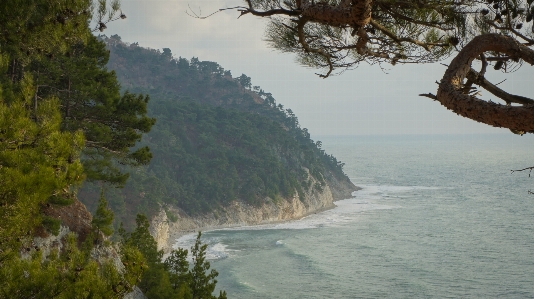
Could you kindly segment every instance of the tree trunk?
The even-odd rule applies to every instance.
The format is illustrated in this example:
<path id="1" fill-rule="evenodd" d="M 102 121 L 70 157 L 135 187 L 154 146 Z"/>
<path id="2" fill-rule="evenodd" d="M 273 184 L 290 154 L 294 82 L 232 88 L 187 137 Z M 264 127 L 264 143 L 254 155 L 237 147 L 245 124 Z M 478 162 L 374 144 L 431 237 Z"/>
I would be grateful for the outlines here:
<path id="1" fill-rule="evenodd" d="M 463 48 L 450 64 L 438 88 L 437 99 L 440 103 L 448 109 L 460 115 L 491 126 L 508 128 L 515 131 L 521 131 L 534 133 L 534 105 L 516 106 L 508 106 L 482 100 L 474 96 L 467 95 L 462 92 L 463 81 L 470 70 L 472 61 L 482 53 L 489 51 L 493 51 L 507 54 L 512 58 L 519 58 L 530 64 L 534 64 L 534 51 L 523 45 L 513 38 L 497 34 L 485 34 L 476 37 Z"/>

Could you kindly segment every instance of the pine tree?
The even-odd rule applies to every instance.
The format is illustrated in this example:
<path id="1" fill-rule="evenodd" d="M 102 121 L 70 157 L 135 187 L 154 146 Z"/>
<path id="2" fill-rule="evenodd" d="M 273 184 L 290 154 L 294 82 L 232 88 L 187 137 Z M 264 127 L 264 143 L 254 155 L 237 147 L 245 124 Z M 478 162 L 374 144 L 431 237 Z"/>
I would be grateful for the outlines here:
<path id="1" fill-rule="evenodd" d="M 86 140 L 86 146 L 82 161 L 89 181 L 104 181 L 119 185 L 123 185 L 128 178 L 128 174 L 121 171 L 117 164 L 137 166 L 148 163 L 152 156 L 147 147 L 142 147 L 136 150 L 130 150 L 141 139 L 142 133 L 149 132 L 155 120 L 146 116 L 149 96 L 135 95 L 127 92 L 121 95 L 120 88 L 115 73 L 107 70 L 106 65 L 109 58 L 109 52 L 105 49 L 105 44 L 96 37 L 91 35 L 86 41 L 73 44 L 68 50 L 67 55 L 49 59 L 34 61 L 28 68 L 35 76 L 39 85 L 38 96 L 53 95 L 60 99 L 63 119 L 62 130 L 69 131 L 83 130 Z"/>
<path id="2" fill-rule="evenodd" d="M 149 228 L 150 224 L 148 218 L 142 214 L 138 214 L 136 218 L 136 229 L 129 235 L 125 241 L 126 244 L 133 246 L 138 248 L 143 255 L 147 260 L 149 266 L 160 263 L 163 255 L 163 251 L 157 251 L 157 244 L 153 237 L 150 234 Z"/>
<path id="3" fill-rule="evenodd" d="M 59 222 L 41 215 L 41 210 L 55 204 L 68 204 L 74 202 L 76 190 L 83 180 L 84 174 L 80 154 L 85 145 L 86 135 L 79 129 L 65 130 L 61 112 L 62 104 L 61 98 L 50 92 L 43 92 L 45 88 L 58 90 L 61 86 L 52 86 L 41 81 L 41 68 L 32 69 L 35 65 L 60 61 L 68 55 L 68 50 L 74 45 L 86 42 L 91 35 L 88 25 L 91 17 L 91 0 L 6 0 L 0 2 L 0 96 L 0 298 L 122 298 L 132 287 L 146 267 L 139 250 L 126 247 L 122 252 L 123 260 L 133 261 L 132 265 L 125 265 L 124 271 L 119 271 L 111 260 L 93 260 L 90 255 L 91 245 L 80 251 L 76 237 L 72 234 L 62 241 L 62 251 L 54 250 L 47 256 L 43 256 L 39 247 L 31 246 L 35 229 L 44 224 L 57 231 Z M 111 16 L 118 11 L 118 1 L 113 1 Z M 106 14 L 106 0 L 100 1 L 101 11 Z M 22 259 L 21 250 L 29 256 Z"/>
<path id="4" fill-rule="evenodd" d="M 189 272 L 191 281 L 190 286 L 193 299 L 215 299 L 216 297 L 212 295 L 215 289 L 217 281 L 215 278 L 218 276 L 218 272 L 213 269 L 209 272 L 210 264 L 206 259 L 207 244 L 202 244 L 201 239 L 201 232 L 199 232 L 196 239 L 195 244 L 191 247 L 191 251 L 193 260 L 193 267 Z"/>
<path id="5" fill-rule="evenodd" d="M 93 215 L 92 224 L 93 228 L 97 234 L 97 238 L 100 238 L 100 233 L 106 236 L 112 235 L 114 231 L 113 228 L 114 212 L 108 207 L 108 203 L 104 195 L 104 189 L 102 189 L 98 207 L 94 216 Z"/>
<path id="6" fill-rule="evenodd" d="M 184 293 L 186 290 L 190 293 L 191 291 L 189 287 L 190 282 L 190 276 L 188 272 L 189 268 L 189 263 L 187 260 L 188 250 L 180 248 L 176 249 L 178 250 L 173 250 L 168 258 L 164 261 L 165 268 L 169 273 L 171 283 L 174 290 Z"/>
<path id="7" fill-rule="evenodd" d="M 41 223 L 40 209 L 42 205 L 67 202 L 73 197 L 70 186 L 79 184 L 83 177 L 83 169 L 78 157 L 84 144 L 83 135 L 79 133 L 60 132 L 60 123 L 61 119 L 56 99 L 43 99 L 41 105 L 34 111 L 28 109 L 32 104 L 35 93 L 35 89 L 30 76 L 26 76 L 18 85 L 19 94 L 10 94 L 5 91 L 0 96 L 0 252 L 0 263 L 5 256 L 18 251 L 21 245 L 29 240 L 35 227 Z"/>

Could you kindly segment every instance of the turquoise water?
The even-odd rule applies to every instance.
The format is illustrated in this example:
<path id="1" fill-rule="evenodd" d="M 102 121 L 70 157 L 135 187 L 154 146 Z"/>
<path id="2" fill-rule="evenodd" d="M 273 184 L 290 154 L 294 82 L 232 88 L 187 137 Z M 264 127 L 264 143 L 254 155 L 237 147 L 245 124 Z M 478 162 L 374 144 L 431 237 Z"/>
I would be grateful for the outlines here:
<path id="1" fill-rule="evenodd" d="M 290 223 L 208 232 L 204 234 L 213 267 L 220 272 L 218 287 L 227 291 L 230 298 L 534 298 L 534 195 L 529 195 L 527 190 L 534 189 L 534 178 L 528 178 L 528 172 L 510 174 L 510 170 L 533 166 L 532 153 L 533 137 L 509 135 L 491 135 L 380 137 L 321 137 L 324 149 L 346 163 L 345 170 L 353 182 L 364 189 L 355 193 L 355 198 L 337 202 L 337 208 Z M 192 236 L 177 240 L 183 247 L 192 242 Z"/>

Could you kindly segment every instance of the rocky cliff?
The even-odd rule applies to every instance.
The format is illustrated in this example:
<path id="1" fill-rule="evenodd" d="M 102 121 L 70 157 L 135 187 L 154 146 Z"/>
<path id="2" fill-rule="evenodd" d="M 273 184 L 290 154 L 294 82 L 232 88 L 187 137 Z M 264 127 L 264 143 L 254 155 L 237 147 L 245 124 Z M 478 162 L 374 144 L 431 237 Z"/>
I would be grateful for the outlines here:
<path id="1" fill-rule="evenodd" d="M 181 210 L 171 206 L 162 207 L 159 213 L 151 219 L 151 233 L 158 244 L 158 249 L 168 252 L 176 239 L 183 234 L 199 231 L 220 228 L 263 224 L 280 222 L 299 219 L 310 214 L 326 210 L 334 207 L 334 201 L 350 198 L 352 192 L 360 189 L 348 181 L 340 181 L 332 177 L 327 185 L 321 190 L 313 187 L 306 190 L 302 200 L 296 195 L 290 198 L 275 200 L 267 197 L 261 206 L 257 207 L 249 205 L 240 201 L 235 201 L 226 207 L 220 208 L 208 214 L 194 217 L 189 216 Z M 169 220 L 168 215 L 173 215 L 174 221 Z M 337 189 L 332 191 L 331 185 Z"/>

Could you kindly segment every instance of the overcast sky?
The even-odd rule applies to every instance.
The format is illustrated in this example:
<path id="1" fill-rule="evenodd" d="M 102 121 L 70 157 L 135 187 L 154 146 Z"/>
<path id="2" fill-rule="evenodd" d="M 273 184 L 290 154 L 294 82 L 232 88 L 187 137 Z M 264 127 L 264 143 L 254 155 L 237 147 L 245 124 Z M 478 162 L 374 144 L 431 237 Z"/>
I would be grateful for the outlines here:
<path id="1" fill-rule="evenodd" d="M 128 18 L 110 23 L 104 33 L 108 35 L 119 34 L 125 42 L 138 42 L 140 46 L 156 49 L 170 48 L 174 56 L 188 58 L 197 57 L 201 60 L 215 61 L 227 70 L 231 70 L 234 77 L 245 74 L 252 78 L 252 85 L 257 85 L 267 92 L 271 92 L 277 101 L 295 112 L 302 126 L 308 128 L 312 136 L 325 135 L 360 135 L 504 133 L 508 130 L 489 127 L 458 116 L 430 99 L 417 96 L 421 93 L 436 93 L 437 87 L 435 82 L 440 80 L 445 70 L 444 66 L 438 63 L 430 65 L 399 65 L 383 70 L 376 66 L 362 65 L 358 68 L 324 80 L 315 75 L 316 70 L 307 68 L 295 63 L 293 55 L 279 52 L 267 47 L 264 37 L 264 27 L 267 20 L 247 15 L 237 20 L 238 11 L 223 11 L 203 20 L 192 18 L 185 13 L 191 9 L 198 14 L 206 15 L 222 8 L 238 6 L 244 3 L 240 0 L 122 0 L 122 9 Z M 532 84 L 533 68 L 525 66 L 520 71 L 505 77 L 507 81 L 500 85 L 509 92 L 527 96 L 533 94 L 534 88 Z"/>

